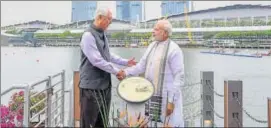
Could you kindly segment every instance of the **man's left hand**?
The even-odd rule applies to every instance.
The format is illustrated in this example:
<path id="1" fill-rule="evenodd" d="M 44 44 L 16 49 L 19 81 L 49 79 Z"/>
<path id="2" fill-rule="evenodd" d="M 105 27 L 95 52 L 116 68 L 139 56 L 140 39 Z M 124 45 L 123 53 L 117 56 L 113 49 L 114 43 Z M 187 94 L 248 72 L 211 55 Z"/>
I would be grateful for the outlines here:
<path id="1" fill-rule="evenodd" d="M 128 67 L 130 67 L 136 65 L 137 62 L 136 62 L 134 57 L 128 61 Z"/>
<path id="2" fill-rule="evenodd" d="M 172 114 L 174 109 L 174 104 L 172 103 L 167 103 L 167 107 L 166 116 L 168 116 Z"/>

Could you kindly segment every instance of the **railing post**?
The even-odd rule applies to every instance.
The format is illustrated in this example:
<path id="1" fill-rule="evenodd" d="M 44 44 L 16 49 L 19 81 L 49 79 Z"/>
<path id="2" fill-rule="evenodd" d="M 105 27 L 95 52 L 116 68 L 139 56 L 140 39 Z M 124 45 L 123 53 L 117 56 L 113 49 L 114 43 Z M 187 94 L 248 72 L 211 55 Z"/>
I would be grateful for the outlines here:
<path id="1" fill-rule="evenodd" d="M 56 110 L 54 109 L 58 107 L 58 102 L 57 100 L 54 104 L 54 108 L 51 109 L 56 111 L 52 113 L 54 114 L 52 115 L 53 117 L 58 114 L 58 110 L 60 109 L 56 109 Z M 51 127 L 56 127 L 56 126 L 58 122 L 58 118 L 54 118 L 53 126 Z M 58 100 L 59 96 L 58 97 L 58 93 L 53 94 L 55 95 L 55 99 Z M 61 97 L 60 96 L 60 98 L 61 98 Z"/>
<path id="2" fill-rule="evenodd" d="M 81 112 L 80 107 L 80 90 L 79 86 L 80 76 L 79 71 L 74 71 L 73 76 L 73 111 L 74 117 L 73 115 L 74 119 L 73 122 L 74 126 L 72 127 L 80 127 L 80 110 Z"/>
<path id="3" fill-rule="evenodd" d="M 73 127 L 74 126 L 73 117 L 74 117 L 73 110 L 74 112 L 73 107 L 73 98 L 72 93 L 73 95 L 72 90 L 71 88 L 69 91 L 69 100 L 70 98 L 69 103 L 69 107 L 70 105 L 69 110 L 69 116 L 68 114 L 69 118 L 68 122 L 69 126 L 67 127 Z"/>
<path id="4" fill-rule="evenodd" d="M 23 127 L 29 127 L 29 120 L 30 110 L 29 106 L 30 102 L 29 104 L 30 101 L 29 98 L 30 98 L 29 94 L 30 88 L 29 90 L 29 85 L 27 85 L 26 87 L 25 85 L 24 94 L 24 108 L 23 123 Z"/>
<path id="5" fill-rule="evenodd" d="M 52 79 L 50 75 L 48 78 L 47 86 L 46 84 L 47 92 L 46 90 L 47 95 L 47 99 L 46 104 L 47 108 L 46 112 L 47 120 L 45 124 L 45 127 L 51 127 L 52 125 L 52 118 L 51 114 L 52 108 L 51 109 L 52 105 L 52 92 L 53 94 L 52 90 L 53 91 L 51 87 L 51 85 Z"/>
<path id="6" fill-rule="evenodd" d="M 238 81 L 228 80 L 229 81 L 224 81 L 224 127 L 242 127 L 243 125 L 243 118 L 242 107 L 243 103 L 242 98 L 242 81 Z"/>
<path id="7" fill-rule="evenodd" d="M 62 96 L 61 100 L 62 98 L 61 102 L 62 106 L 61 104 L 61 116 L 62 126 L 64 126 L 64 111 L 65 97 L 65 88 L 64 90 L 65 86 L 65 70 L 63 70 L 62 75 L 62 80 L 61 91 L 62 89 L 61 98 Z"/>
<path id="8" fill-rule="evenodd" d="M 213 127 L 214 123 L 214 114 L 213 110 L 214 106 L 214 92 L 212 90 L 214 87 L 214 73 L 211 71 L 205 71 L 201 72 L 201 77 L 202 89 L 202 93 L 201 97 L 202 101 L 202 122 L 201 126 L 204 127 Z"/>
<path id="9" fill-rule="evenodd" d="M 268 127 L 271 128 L 271 98 L 268 98 Z"/>

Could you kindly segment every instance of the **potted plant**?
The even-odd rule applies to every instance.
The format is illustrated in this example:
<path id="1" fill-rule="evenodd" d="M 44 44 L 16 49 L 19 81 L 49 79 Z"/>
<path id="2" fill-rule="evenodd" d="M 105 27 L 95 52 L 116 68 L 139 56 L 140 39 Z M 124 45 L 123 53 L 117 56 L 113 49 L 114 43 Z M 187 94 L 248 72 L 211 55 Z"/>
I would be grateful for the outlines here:
<path id="1" fill-rule="evenodd" d="M 23 117 L 24 111 L 24 91 L 17 92 L 15 92 L 11 97 L 9 104 L 9 110 L 13 116 L 16 116 L 16 121 L 17 119 L 18 124 L 15 125 L 18 126 L 22 126 Z M 30 99 L 30 107 L 34 105 L 40 101 L 40 100 L 44 99 L 46 95 L 45 93 L 41 93 L 41 94 L 35 96 L 31 98 Z M 43 109 L 44 109 L 45 105 L 44 101 L 43 103 L 38 104 L 36 107 L 30 110 L 30 117 L 34 116 L 37 113 Z M 40 115 L 38 117 L 38 121 L 31 121 L 30 124 L 31 125 L 38 123 L 40 120 Z M 30 97 L 35 94 L 38 92 L 30 92 Z M 45 112 L 41 113 L 41 114 L 45 114 L 43 113 Z"/>

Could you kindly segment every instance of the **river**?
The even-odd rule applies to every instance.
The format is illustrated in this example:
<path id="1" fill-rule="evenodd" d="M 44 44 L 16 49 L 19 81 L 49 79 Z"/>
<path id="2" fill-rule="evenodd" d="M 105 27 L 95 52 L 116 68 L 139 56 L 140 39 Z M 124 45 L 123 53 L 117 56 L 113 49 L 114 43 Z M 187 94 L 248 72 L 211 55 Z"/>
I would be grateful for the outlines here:
<path id="1" fill-rule="evenodd" d="M 195 83 L 200 82 L 200 71 L 214 71 L 214 90 L 221 94 L 225 91 L 223 89 L 224 80 L 243 80 L 243 100 L 244 108 L 252 115 L 258 119 L 267 120 L 267 97 L 271 97 L 271 57 L 253 58 L 227 56 L 204 54 L 199 53 L 202 49 L 196 49 L 182 48 L 184 54 L 184 58 L 186 78 L 186 83 Z M 2 91 L 14 85 L 33 82 L 59 72 L 64 69 L 66 72 L 66 77 L 67 83 L 66 88 L 70 88 L 72 80 L 72 75 L 73 71 L 78 70 L 80 57 L 80 52 L 79 48 L 48 48 L 44 47 L 40 48 L 16 47 L 1 47 L 1 91 Z M 111 52 L 123 57 L 128 58 L 135 57 L 138 62 L 146 49 L 144 48 L 110 48 Z M 215 96 L 215 111 L 221 115 L 224 115 L 224 98 Z M 259 126 L 267 126 L 267 124 L 261 124 L 253 121 L 243 112 L 243 118 L 244 126 L 250 126 L 254 127 Z M 190 96 L 184 96 L 184 98 L 189 98 L 188 101 L 194 99 L 199 96 L 200 89 L 196 87 L 185 93 Z M 223 126 L 224 121 L 221 119 L 215 116 L 215 122 L 217 126 Z M 113 85 L 116 86 L 119 82 L 113 75 Z"/>

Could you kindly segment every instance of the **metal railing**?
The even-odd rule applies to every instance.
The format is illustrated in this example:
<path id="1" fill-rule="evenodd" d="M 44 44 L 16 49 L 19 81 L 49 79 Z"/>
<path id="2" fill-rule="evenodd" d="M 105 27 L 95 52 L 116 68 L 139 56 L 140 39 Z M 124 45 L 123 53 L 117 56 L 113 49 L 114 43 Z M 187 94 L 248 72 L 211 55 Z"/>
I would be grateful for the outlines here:
<path id="1" fill-rule="evenodd" d="M 189 100 L 183 104 L 184 112 L 184 120 L 187 124 L 194 125 L 189 122 L 195 123 L 193 122 L 197 117 L 197 119 L 201 118 L 201 127 L 205 126 L 204 122 L 204 118 L 206 121 L 210 121 L 210 123 L 213 127 L 217 127 L 217 126 L 214 121 L 214 116 L 218 117 L 219 119 L 226 120 L 224 116 L 225 113 L 221 114 L 215 109 L 214 102 L 213 100 L 215 95 L 219 98 L 224 98 L 229 96 L 225 94 L 232 94 L 234 97 L 235 92 L 234 94 L 228 92 L 223 94 L 215 90 L 213 80 L 214 82 L 214 76 L 209 74 L 211 73 L 209 72 L 205 72 L 203 76 L 203 74 L 201 74 L 201 78 L 202 78 L 200 82 L 188 83 L 184 83 L 186 84 L 180 87 L 183 89 L 189 89 L 189 88 L 193 89 L 193 87 L 199 87 L 201 92 L 201 95 L 198 99 L 193 96 L 188 95 L 188 97 L 194 97 L 193 99 Z M 269 112 L 270 119 L 268 120 L 264 119 L 260 119 L 254 115 L 249 112 L 242 103 L 242 100 L 239 99 L 235 97 L 230 101 L 224 101 L 224 107 L 227 103 L 232 105 L 236 100 L 236 108 L 232 108 L 230 109 L 235 111 L 240 109 L 239 114 L 240 116 L 243 113 L 250 119 L 256 123 L 267 124 L 271 122 L 271 113 Z M 233 123 L 236 123 L 239 127 L 243 126 L 243 119 L 238 119 L 240 118 L 228 114 L 229 116 L 233 116 L 229 118 L 233 118 Z M 193 108 L 192 111 L 188 111 L 195 106 L 195 105 L 200 107 L 200 111 L 202 112 L 199 112 L 194 109 Z M 271 103 L 271 100 L 270 99 L 267 101 Z M 237 89 L 233 91 L 237 92 Z M 201 105 L 197 104 L 201 102 Z M 270 109 L 271 112 L 271 107 L 267 109 Z M 239 94 L 241 98 L 241 93 Z M 205 102 L 205 105 L 202 103 Z M 232 122 L 229 124 L 232 125 Z M 230 87 L 234 87 L 236 86 L 232 86 Z M 192 93 L 188 93 L 186 94 L 190 94 Z M 226 112 L 225 107 L 224 109 Z M 225 80 L 224 83 L 225 85 Z M 185 99 L 187 98 L 182 98 Z M 224 124 L 225 126 L 225 121 Z"/>
<path id="2" fill-rule="evenodd" d="M 43 79 L 31 84 L 27 84 L 26 86 L 13 86 L 6 90 L 1 93 L 1 97 L 7 94 L 12 91 L 20 89 L 23 89 L 24 93 L 23 110 L 23 119 L 22 126 L 25 127 L 63 127 L 64 125 L 64 113 L 65 97 L 65 93 L 69 93 L 71 96 L 71 90 L 64 90 L 65 84 L 65 70 L 62 71 L 56 74 Z M 41 96 L 42 94 L 46 96 L 45 97 L 34 104 L 33 104 L 31 100 L 32 98 Z M 45 89 L 42 89 L 37 92 L 33 93 L 34 88 L 38 87 L 40 88 L 45 84 Z M 44 108 L 43 106 L 39 111 L 32 112 L 37 106 L 43 104 L 44 104 Z M 33 123 L 33 120 L 37 118 L 37 117 L 40 119 L 39 122 Z M 67 120 L 71 121 L 71 113 L 69 115 L 69 119 Z M 57 78 L 61 80 L 57 81 Z M 71 101 L 69 106 L 71 107 Z"/>

